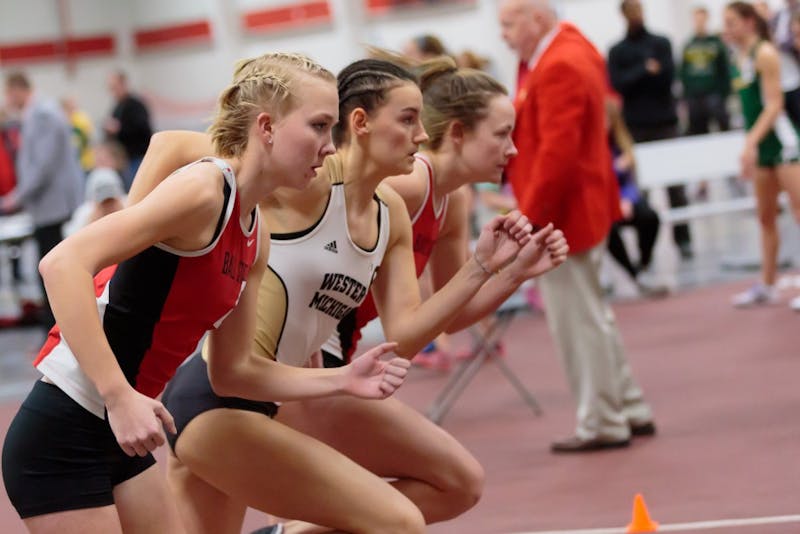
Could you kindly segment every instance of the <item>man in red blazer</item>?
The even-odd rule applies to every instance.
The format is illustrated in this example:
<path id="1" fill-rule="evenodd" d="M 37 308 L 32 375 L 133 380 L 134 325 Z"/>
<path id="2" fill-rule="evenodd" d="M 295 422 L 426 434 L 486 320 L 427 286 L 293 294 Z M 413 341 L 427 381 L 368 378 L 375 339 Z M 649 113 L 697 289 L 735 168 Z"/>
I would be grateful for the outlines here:
<path id="1" fill-rule="evenodd" d="M 520 56 L 520 70 L 515 101 L 517 120 L 514 136 L 519 155 L 510 162 L 508 174 L 520 208 L 534 224 L 541 226 L 551 222 L 563 230 L 570 244 L 570 256 L 562 266 L 541 278 L 541 288 L 549 327 L 564 362 L 570 386 L 577 403 L 577 427 L 574 437 L 552 443 L 553 452 L 578 452 L 627 446 L 632 435 L 651 435 L 655 433 L 651 411 L 630 373 L 612 311 L 605 303 L 599 277 L 600 263 L 612 222 L 619 218 L 619 195 L 606 136 L 604 100 L 609 89 L 604 60 L 595 48 L 574 25 L 558 22 L 550 0 L 504 0 L 499 8 L 504 41 Z"/>

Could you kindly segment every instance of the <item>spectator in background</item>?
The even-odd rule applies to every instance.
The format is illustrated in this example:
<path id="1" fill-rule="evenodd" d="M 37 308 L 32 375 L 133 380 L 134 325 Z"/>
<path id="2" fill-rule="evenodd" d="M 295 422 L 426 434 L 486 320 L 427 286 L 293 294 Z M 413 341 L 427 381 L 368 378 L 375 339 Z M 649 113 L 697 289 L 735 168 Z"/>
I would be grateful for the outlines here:
<path id="1" fill-rule="evenodd" d="M 614 89 L 623 96 L 623 113 L 625 121 L 636 143 L 674 138 L 678 136 L 678 118 L 672 88 L 675 75 L 671 45 L 668 38 L 652 34 L 646 29 L 640 0 L 622 0 L 621 9 L 628 26 L 626 37 L 611 48 L 608 63 L 611 81 Z M 688 224 L 682 223 L 673 226 L 673 237 L 683 259 L 691 259 L 693 255 Z M 682 207 L 689 204 L 683 184 L 667 187 L 671 207 Z"/>
<path id="2" fill-rule="evenodd" d="M 792 35 L 794 42 L 794 46 L 800 51 L 800 13 L 798 13 L 793 16 L 791 25 Z"/>
<path id="3" fill-rule="evenodd" d="M 20 125 L 18 121 L 11 119 L 5 109 L 0 108 L 0 198 L 14 190 L 17 184 L 16 169 L 16 161 L 19 145 Z M 22 282 L 23 278 L 20 266 L 20 257 L 14 253 L 11 258 L 12 272 L 14 282 Z M 4 213 L 0 210 L 0 216 Z"/>
<path id="4" fill-rule="evenodd" d="M 454 59 L 457 65 L 461 68 L 467 68 L 484 71 L 496 79 L 499 78 L 498 72 L 490 58 L 481 55 L 471 50 L 463 50 L 463 51 L 455 55 Z"/>
<path id="5" fill-rule="evenodd" d="M 77 209 L 69 223 L 65 227 L 65 235 L 70 235 L 90 223 L 100 218 L 123 208 L 126 200 L 126 196 L 121 174 L 127 167 L 127 161 L 124 149 L 116 141 L 106 140 L 94 146 L 95 168 L 87 175 L 85 196 L 83 204 Z"/>
<path id="6" fill-rule="evenodd" d="M 614 259 L 630 276 L 642 296 L 653 297 L 665 296 L 668 291 L 666 287 L 652 285 L 642 281 L 640 275 L 649 268 L 661 220 L 637 187 L 635 174 L 634 143 L 622 116 L 619 99 L 610 95 L 606 100 L 606 113 L 609 145 L 613 158 L 613 166 L 620 190 L 620 210 L 623 218 L 614 223 L 609 234 L 608 249 Z M 638 263 L 634 266 L 619 232 L 623 226 L 631 226 L 636 230 L 639 252 Z"/>
<path id="7" fill-rule="evenodd" d="M 70 217 L 79 204 L 82 190 L 83 175 L 72 143 L 71 130 L 66 117 L 57 102 L 35 96 L 27 76 L 21 73 L 12 73 L 6 79 L 6 96 L 8 104 L 22 114 L 20 146 L 16 164 L 17 174 L 17 187 L 0 200 L 0 207 L 3 212 L 14 211 L 19 205 L 31 216 L 34 227 L 34 237 L 37 243 L 40 257 L 44 257 L 50 250 L 62 240 L 62 226 Z M 54 320 L 42 281 L 42 289 L 45 302 L 41 322 L 48 329 L 53 326 Z"/>
<path id="8" fill-rule="evenodd" d="M 459 68 L 468 68 L 476 70 L 486 70 L 490 63 L 489 59 L 478 54 L 470 50 L 464 50 L 456 55 L 454 59 Z"/>
<path id="9" fill-rule="evenodd" d="M 784 93 L 784 109 L 793 123 L 800 124 L 800 49 L 795 44 L 791 28 L 791 22 L 794 15 L 800 12 L 800 0 L 785 0 L 785 5 L 770 18 L 765 18 L 769 23 L 769 27 L 772 39 L 778 49 L 780 55 L 781 87 Z"/>
<path id="10" fill-rule="evenodd" d="M 70 123 L 72 129 L 73 143 L 77 150 L 81 166 L 84 172 L 87 173 L 93 169 L 95 164 L 92 149 L 92 138 L 94 134 L 94 127 L 92 122 L 88 115 L 83 111 L 79 109 L 73 97 L 64 97 L 61 101 L 62 107 Z"/>
<path id="11" fill-rule="evenodd" d="M 709 11 L 704 7 L 696 7 L 693 12 L 694 29 L 695 34 L 684 47 L 680 70 L 680 77 L 683 89 L 683 95 L 687 105 L 689 123 L 686 135 L 695 135 L 709 133 L 712 120 L 720 131 L 728 131 L 730 122 L 726 104 L 731 91 L 730 68 L 728 57 L 728 50 L 718 35 L 709 34 L 707 27 Z"/>
<path id="12" fill-rule="evenodd" d="M 606 65 L 598 51 L 574 25 L 558 22 L 550 0 L 503 0 L 500 9 L 500 21 L 504 39 L 519 56 L 521 76 L 515 101 L 517 116 L 514 138 L 519 154 L 508 165 L 508 175 L 521 210 L 534 224 L 543 226 L 551 222 L 563 230 L 570 245 L 568 260 L 557 269 L 541 277 L 541 289 L 548 324 L 565 366 L 570 386 L 577 403 L 577 425 L 574 437 L 552 443 L 552 452 L 573 453 L 628 446 L 632 435 L 653 435 L 655 431 L 651 411 L 630 372 L 612 310 L 605 303 L 599 277 L 600 266 L 608 233 L 614 220 L 619 218 L 619 194 L 606 141 L 605 98 L 607 91 Z"/>
<path id="13" fill-rule="evenodd" d="M 130 189 L 132 181 L 148 147 L 152 131 L 148 109 L 140 99 L 130 93 L 125 73 L 118 71 L 110 74 L 108 86 L 115 100 L 115 105 L 109 118 L 105 121 L 104 130 L 108 136 L 118 141 L 125 149 L 129 162 L 128 167 L 123 176 L 126 192 Z"/>
<path id="14" fill-rule="evenodd" d="M 424 34 L 413 38 L 406 43 L 402 50 L 403 54 L 414 60 L 422 61 L 445 55 L 450 55 L 440 39 L 433 35 L 429 34 Z"/>
<path id="15" fill-rule="evenodd" d="M 16 186 L 15 155 L 16 151 L 15 146 L 11 144 L 10 140 L 7 136 L 6 121 L 6 115 L 4 110 L 0 108 L 0 198 L 11 192 Z"/>
<path id="16" fill-rule="evenodd" d="M 719 131 L 727 131 L 730 127 L 730 119 L 727 107 L 727 101 L 731 91 L 729 51 L 719 36 L 709 34 L 707 27 L 709 14 L 707 8 L 700 6 L 693 10 L 694 35 L 684 47 L 680 70 L 680 78 L 683 90 L 683 96 L 688 112 L 688 124 L 686 135 L 697 135 L 709 133 L 713 122 Z M 708 182 L 702 181 L 698 186 L 695 199 L 704 200 L 708 199 Z M 732 176 L 734 190 L 738 189 L 739 181 Z"/>

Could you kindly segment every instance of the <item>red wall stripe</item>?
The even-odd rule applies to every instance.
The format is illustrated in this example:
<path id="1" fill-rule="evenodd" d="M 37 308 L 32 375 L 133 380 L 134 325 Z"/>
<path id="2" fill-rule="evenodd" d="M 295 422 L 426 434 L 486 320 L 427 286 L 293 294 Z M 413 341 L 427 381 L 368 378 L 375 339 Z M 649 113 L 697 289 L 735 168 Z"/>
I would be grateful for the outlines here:
<path id="1" fill-rule="evenodd" d="M 83 37 L 73 37 L 64 42 L 57 40 L 11 44 L 13 43 L 0 44 L 0 62 L 5 64 L 10 63 L 18 63 L 38 60 L 42 61 L 51 60 L 56 60 L 67 57 L 71 59 L 94 55 L 108 55 L 113 54 L 115 47 L 115 39 L 112 34 Z"/>
<path id="2" fill-rule="evenodd" d="M 206 20 L 145 30 L 139 30 L 134 33 L 134 37 L 136 46 L 139 50 L 151 49 L 167 45 L 183 44 L 190 42 L 205 42 L 211 40 L 211 28 L 210 23 Z"/>
<path id="3" fill-rule="evenodd" d="M 104 35 L 100 36 L 80 38 L 73 38 L 66 41 L 66 52 L 69 57 L 95 55 L 112 54 L 115 50 L 115 40 L 113 35 Z"/>
<path id="4" fill-rule="evenodd" d="M 16 44 L 5 44 L 0 46 L 0 59 L 3 63 L 14 62 L 20 62 L 29 60 L 44 59 L 51 59 L 57 57 L 59 50 L 55 41 L 46 41 L 44 42 L 32 42 Z"/>
<path id="5" fill-rule="evenodd" d="M 420 7 L 424 6 L 433 7 L 450 4 L 456 5 L 461 4 L 474 4 L 474 0 L 437 0 L 433 1 L 427 0 L 366 0 L 366 4 L 368 11 L 372 14 L 379 14 L 398 9 L 410 7 Z"/>
<path id="6" fill-rule="evenodd" d="M 328 22 L 332 19 L 330 5 L 327 0 L 322 0 L 293 4 L 282 7 L 251 11 L 243 14 L 243 27 L 250 32 L 259 32 Z"/>

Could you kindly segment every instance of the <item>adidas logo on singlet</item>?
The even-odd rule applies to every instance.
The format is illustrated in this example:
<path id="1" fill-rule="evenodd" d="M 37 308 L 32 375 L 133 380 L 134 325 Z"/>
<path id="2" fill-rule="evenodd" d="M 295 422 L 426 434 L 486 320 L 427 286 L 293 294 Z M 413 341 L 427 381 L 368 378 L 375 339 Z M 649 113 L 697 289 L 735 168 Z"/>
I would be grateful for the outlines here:
<path id="1" fill-rule="evenodd" d="M 334 240 L 325 245 L 324 248 L 326 250 L 335 253 L 339 254 L 338 253 L 336 242 L 335 240 Z"/>

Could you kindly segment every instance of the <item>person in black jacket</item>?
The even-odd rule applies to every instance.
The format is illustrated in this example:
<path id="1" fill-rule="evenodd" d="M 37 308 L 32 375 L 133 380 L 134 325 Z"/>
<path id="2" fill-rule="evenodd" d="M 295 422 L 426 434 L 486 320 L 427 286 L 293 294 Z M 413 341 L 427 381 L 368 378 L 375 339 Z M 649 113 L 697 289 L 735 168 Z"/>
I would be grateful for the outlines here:
<path id="1" fill-rule="evenodd" d="M 129 163 L 127 171 L 122 177 L 127 192 L 147 149 L 152 133 L 148 109 L 140 99 L 130 93 L 127 82 L 127 78 L 124 72 L 116 71 L 110 75 L 108 85 L 116 103 L 109 117 L 103 126 L 107 136 L 119 142 L 125 149 Z"/>
<path id="2" fill-rule="evenodd" d="M 675 100 L 672 92 L 675 70 L 671 44 L 667 38 L 650 33 L 645 27 L 642 8 L 640 0 L 622 0 L 621 10 L 628 24 L 626 37 L 610 49 L 608 65 L 612 86 L 623 96 L 623 115 L 636 143 L 678 137 L 678 120 Z M 689 259 L 693 256 L 689 229 L 687 223 L 673 226 L 673 236 L 682 258 Z M 671 207 L 682 207 L 688 204 L 684 185 L 678 185 L 667 188 Z"/>

